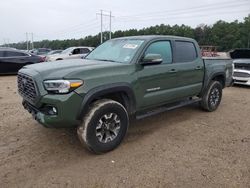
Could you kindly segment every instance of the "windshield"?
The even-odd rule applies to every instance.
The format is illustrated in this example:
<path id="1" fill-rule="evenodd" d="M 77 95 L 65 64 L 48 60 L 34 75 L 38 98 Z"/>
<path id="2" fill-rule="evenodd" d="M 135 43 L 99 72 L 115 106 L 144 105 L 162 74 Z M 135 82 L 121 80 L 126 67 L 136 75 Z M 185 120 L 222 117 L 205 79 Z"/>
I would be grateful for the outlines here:
<path id="1" fill-rule="evenodd" d="M 143 40 L 131 39 L 117 39 L 115 40 L 110 40 L 106 42 L 99 46 L 86 57 L 86 59 L 95 60 L 106 61 L 110 61 L 122 63 L 129 63 L 134 56 L 137 51 L 141 45 L 144 41 Z"/>
<path id="2" fill-rule="evenodd" d="M 57 51 L 51 51 L 48 53 L 46 54 L 49 55 L 58 54 L 62 52 L 59 50 L 55 50 Z"/>
<path id="3" fill-rule="evenodd" d="M 61 54 L 68 54 L 72 52 L 73 48 L 71 47 L 69 48 L 68 48 L 62 51 Z"/>

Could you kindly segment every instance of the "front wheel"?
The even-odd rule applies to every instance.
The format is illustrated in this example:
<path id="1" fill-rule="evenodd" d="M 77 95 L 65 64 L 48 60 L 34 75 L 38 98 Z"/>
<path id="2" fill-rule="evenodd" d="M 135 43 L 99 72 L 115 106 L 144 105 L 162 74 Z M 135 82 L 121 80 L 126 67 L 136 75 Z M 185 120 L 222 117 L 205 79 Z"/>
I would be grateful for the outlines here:
<path id="1" fill-rule="evenodd" d="M 102 99 L 97 101 L 92 104 L 89 111 L 85 116 L 82 124 L 78 127 L 77 132 L 79 138 L 82 143 L 87 146 L 88 149 L 96 153 L 104 153 L 112 150 L 116 148 L 121 142 L 125 136 L 128 128 L 129 123 L 129 119 L 128 114 L 125 108 L 119 103 L 113 100 L 106 99 Z"/>
<path id="2" fill-rule="evenodd" d="M 201 107 L 205 110 L 211 112 L 216 110 L 220 104 L 222 96 L 222 84 L 220 82 L 216 81 L 212 81 L 209 85 L 206 91 L 202 97 L 201 103 Z"/>

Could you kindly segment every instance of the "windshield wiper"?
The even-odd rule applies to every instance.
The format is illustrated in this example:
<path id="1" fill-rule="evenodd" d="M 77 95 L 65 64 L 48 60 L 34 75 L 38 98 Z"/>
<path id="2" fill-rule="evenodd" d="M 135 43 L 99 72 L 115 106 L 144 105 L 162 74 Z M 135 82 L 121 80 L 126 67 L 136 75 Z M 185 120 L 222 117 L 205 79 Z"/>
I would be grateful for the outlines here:
<path id="1" fill-rule="evenodd" d="M 94 60 L 100 61 L 113 62 L 118 62 L 118 61 L 106 59 L 96 59 Z"/>

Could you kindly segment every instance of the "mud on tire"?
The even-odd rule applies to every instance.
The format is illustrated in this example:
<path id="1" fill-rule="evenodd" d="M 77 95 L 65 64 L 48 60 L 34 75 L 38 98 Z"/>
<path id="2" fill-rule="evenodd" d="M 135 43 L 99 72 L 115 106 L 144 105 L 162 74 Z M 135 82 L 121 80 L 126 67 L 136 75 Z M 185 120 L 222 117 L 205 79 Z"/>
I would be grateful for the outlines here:
<path id="1" fill-rule="evenodd" d="M 107 99 L 102 99 L 93 103 L 90 108 L 88 112 L 84 117 L 82 124 L 78 127 L 77 132 L 79 138 L 82 144 L 83 144 L 90 150 L 96 153 L 104 153 L 112 150 L 116 148 L 121 142 L 125 136 L 128 128 L 129 123 L 129 119 L 128 114 L 125 108 L 119 103 L 113 100 Z"/>

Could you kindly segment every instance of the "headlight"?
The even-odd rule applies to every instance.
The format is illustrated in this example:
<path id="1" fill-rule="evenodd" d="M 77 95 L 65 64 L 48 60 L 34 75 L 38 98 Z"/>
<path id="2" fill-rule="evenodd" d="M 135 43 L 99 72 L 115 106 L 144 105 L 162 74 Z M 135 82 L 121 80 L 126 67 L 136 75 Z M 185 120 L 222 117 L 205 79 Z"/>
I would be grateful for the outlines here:
<path id="1" fill-rule="evenodd" d="M 82 84 L 83 86 L 83 81 L 81 80 L 47 80 L 45 81 L 44 82 L 44 86 L 46 90 L 54 93 L 68 93 L 81 86 Z"/>

